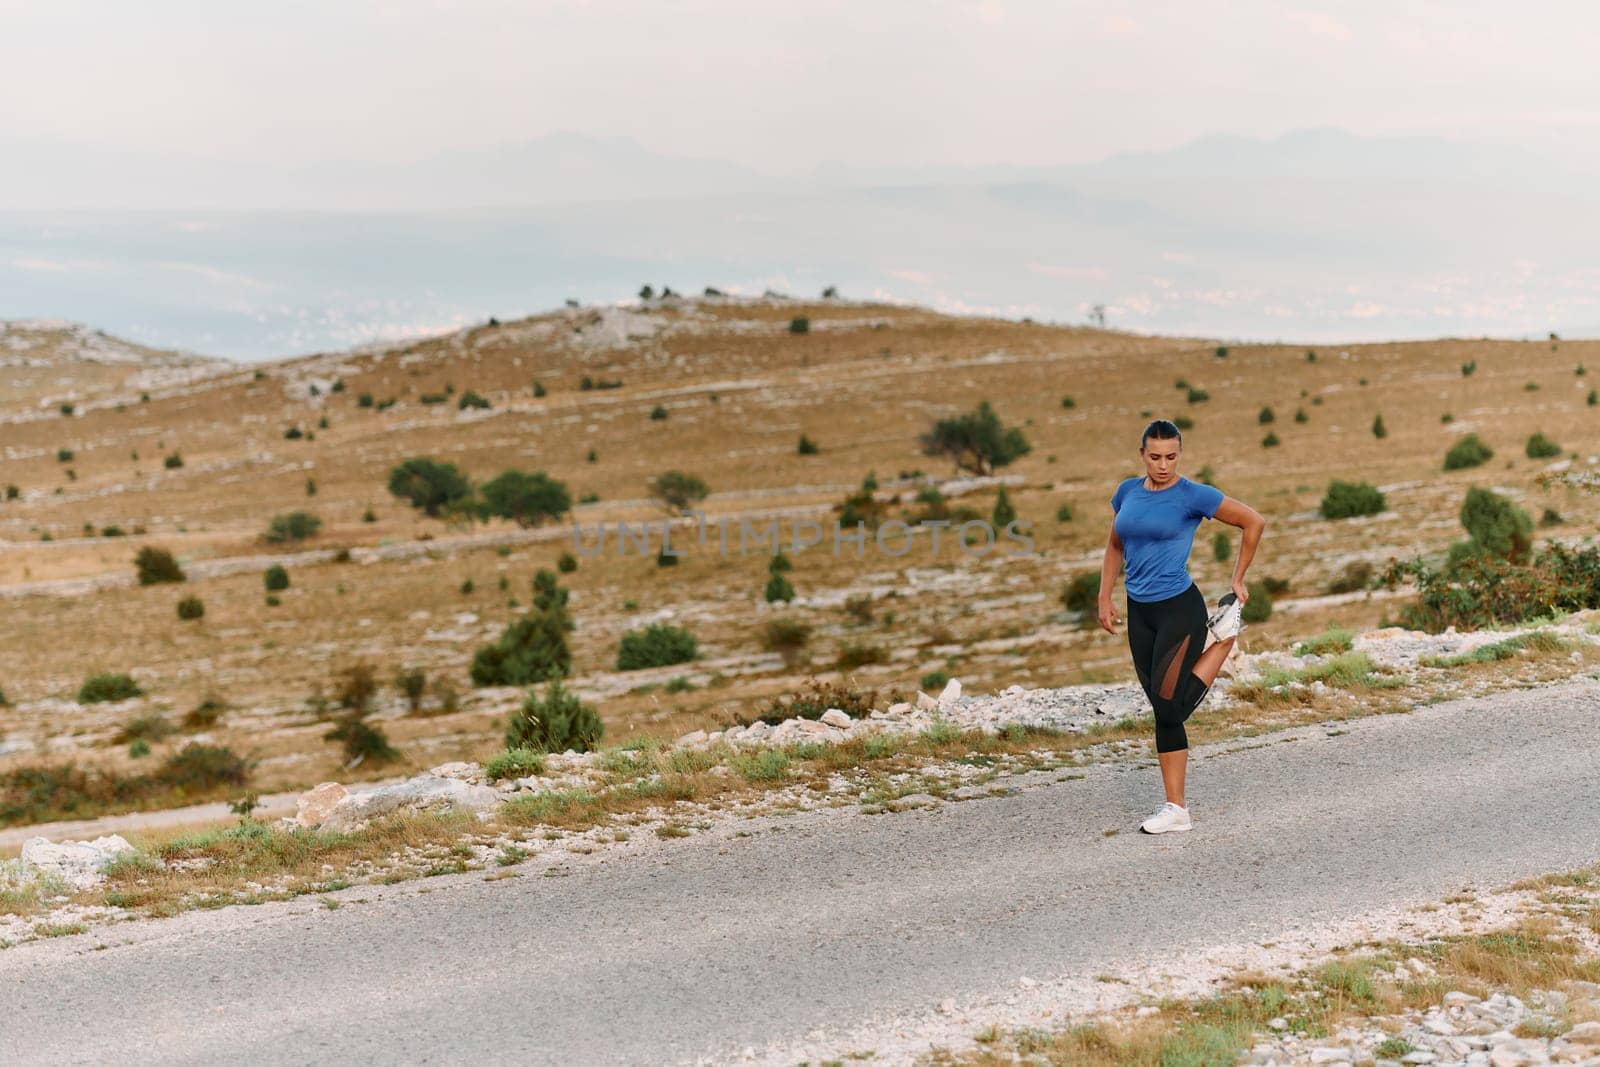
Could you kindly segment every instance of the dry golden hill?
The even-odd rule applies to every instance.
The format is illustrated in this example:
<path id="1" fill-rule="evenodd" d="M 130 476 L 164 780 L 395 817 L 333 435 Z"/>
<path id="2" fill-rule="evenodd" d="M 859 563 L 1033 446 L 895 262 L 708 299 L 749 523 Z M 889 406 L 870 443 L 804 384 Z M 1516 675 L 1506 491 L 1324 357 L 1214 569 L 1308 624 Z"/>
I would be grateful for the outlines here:
<path id="1" fill-rule="evenodd" d="M 1346 346 L 1244 345 L 942 315 L 911 306 L 723 298 L 559 311 L 401 346 L 246 365 L 141 361 L 85 368 L 82 387 L 18 372 L 0 398 L 11 499 L 0 501 L 1 646 L 0 770 L 59 752 L 80 760 L 142 767 L 115 738 L 127 719 L 162 711 L 175 719 L 211 693 L 231 706 L 212 737 L 262 760 L 256 782 L 269 789 L 349 776 L 307 700 L 332 693 L 344 668 L 365 662 L 386 685 L 400 668 L 420 669 L 464 694 L 459 711 L 408 717 L 387 688 L 380 717 L 410 770 L 498 749 L 511 692 L 471 690 L 466 670 L 474 651 L 528 604 L 531 575 L 574 548 L 570 527 L 454 526 L 424 517 L 387 493 L 388 471 L 409 456 L 435 457 L 482 481 L 506 469 L 540 470 L 567 483 L 587 538 L 602 521 L 661 519 L 648 483 L 669 468 L 695 473 L 711 487 L 706 512 L 735 519 L 728 553 L 675 530 L 676 567 L 612 544 L 560 580 L 571 592 L 575 685 L 603 714 L 609 739 L 718 725 L 816 677 L 903 694 L 937 671 L 979 690 L 1130 678 L 1123 639 L 1084 629 L 1059 599 L 1068 578 L 1097 568 L 1116 480 L 1137 473 L 1138 430 L 1150 416 L 1190 418 L 1185 464 L 1268 515 L 1269 534 L 1252 575 L 1288 583 L 1272 619 L 1246 632 L 1246 647 L 1271 647 L 1337 622 L 1371 627 L 1396 607 L 1392 598 L 1324 594 L 1348 564 L 1441 549 L 1460 535 L 1456 514 L 1467 485 L 1496 485 L 1539 517 L 1548 507 L 1566 519 L 1543 534 L 1591 535 L 1597 512 L 1589 497 L 1537 489 L 1524 442 L 1541 430 L 1585 467 L 1600 449 L 1600 418 L 1584 363 L 1600 363 L 1600 342 L 1455 340 Z M 831 509 L 874 472 L 892 515 L 918 513 L 917 492 L 957 476 L 949 461 L 921 454 L 916 435 L 986 399 L 1033 450 L 997 473 L 1034 540 L 1034 554 L 964 554 L 947 534 L 936 553 L 923 535 L 903 554 L 787 548 L 798 599 L 778 608 L 766 604 L 767 552 L 739 553 L 737 517 L 781 514 L 832 523 Z M 644 671 L 615 670 L 619 636 L 652 620 L 689 627 L 700 641 L 695 663 Z M 1327 522 L 1315 510 L 1331 479 L 1368 481 L 1385 489 L 1390 510 L 1374 518 Z M 72 698 L 89 674 L 130 671 L 148 695 L 125 704 L 80 706 Z M 191 575 L 184 585 L 134 585 L 132 557 L 144 544 L 171 548 Z M 260 538 L 272 516 L 300 509 L 320 517 L 322 531 L 300 547 L 266 545 Z M 808 646 L 793 663 L 762 647 L 765 624 L 779 616 L 812 626 Z M 1444 451 L 1465 432 L 1477 432 L 1497 454 L 1477 470 L 1443 472 Z M 1231 564 L 1216 563 L 1210 523 L 1197 536 L 1193 572 L 1211 597 L 1221 591 Z M 995 479 L 951 484 L 950 502 L 991 514 Z M 293 583 L 268 607 L 260 572 L 284 557 Z M 189 594 L 204 600 L 204 618 L 180 622 L 174 604 Z M 487 410 L 459 406 L 468 391 L 489 401 Z M 820 448 L 801 455 L 802 433 Z"/>

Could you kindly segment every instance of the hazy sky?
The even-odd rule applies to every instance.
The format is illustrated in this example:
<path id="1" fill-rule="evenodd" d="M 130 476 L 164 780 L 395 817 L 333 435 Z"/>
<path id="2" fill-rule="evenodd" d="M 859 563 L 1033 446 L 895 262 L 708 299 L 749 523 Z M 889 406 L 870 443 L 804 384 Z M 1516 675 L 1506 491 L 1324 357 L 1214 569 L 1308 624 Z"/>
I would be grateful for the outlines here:
<path id="1" fill-rule="evenodd" d="M 0 0 L 0 138 L 38 138 L 255 161 L 397 160 L 563 131 L 630 136 L 656 151 L 735 160 L 770 172 L 790 172 L 834 159 L 866 164 L 1069 163 L 1130 149 L 1164 148 L 1207 133 L 1267 134 L 1334 123 L 1360 133 L 1415 133 L 1595 142 L 1600 131 L 1600 79 L 1593 75 L 1600 4 L 1366 1 L 1308 6 L 1252 0 L 1110 3 L 937 0 L 679 0 L 563 2 L 492 0 L 283 0 L 251 5 L 210 0 Z"/>

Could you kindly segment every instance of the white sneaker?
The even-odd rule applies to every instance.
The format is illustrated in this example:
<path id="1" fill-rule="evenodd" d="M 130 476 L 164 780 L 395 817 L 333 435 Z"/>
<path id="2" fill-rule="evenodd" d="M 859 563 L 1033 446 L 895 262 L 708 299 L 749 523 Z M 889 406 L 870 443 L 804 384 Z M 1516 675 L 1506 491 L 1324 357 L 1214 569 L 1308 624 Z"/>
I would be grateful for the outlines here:
<path id="1" fill-rule="evenodd" d="M 1207 627 L 1218 642 L 1236 637 L 1243 628 L 1242 617 L 1242 608 L 1235 593 L 1230 591 L 1219 598 L 1217 611 L 1208 618 Z"/>
<path id="2" fill-rule="evenodd" d="M 1162 808 L 1140 825 L 1140 832 L 1151 834 L 1178 831 L 1187 831 L 1193 828 L 1188 810 L 1169 801 L 1164 803 Z"/>

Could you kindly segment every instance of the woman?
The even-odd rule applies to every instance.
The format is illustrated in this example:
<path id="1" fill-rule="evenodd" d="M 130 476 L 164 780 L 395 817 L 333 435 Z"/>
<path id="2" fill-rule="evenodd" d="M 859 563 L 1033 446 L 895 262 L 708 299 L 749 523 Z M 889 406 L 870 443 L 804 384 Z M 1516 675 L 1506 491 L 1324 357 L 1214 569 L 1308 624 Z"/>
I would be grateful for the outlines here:
<path id="1" fill-rule="evenodd" d="M 1114 519 L 1103 562 L 1098 608 L 1099 624 L 1112 634 L 1119 619 L 1112 602 L 1111 592 L 1126 559 L 1128 637 L 1136 671 L 1154 710 L 1157 752 L 1167 802 L 1139 828 L 1148 834 L 1191 830 L 1191 819 L 1184 802 L 1188 749 L 1184 723 L 1207 694 L 1242 627 L 1240 612 L 1249 597 L 1244 578 L 1265 528 L 1265 520 L 1254 509 L 1208 485 L 1197 484 L 1176 474 L 1181 452 L 1181 433 L 1171 421 L 1155 420 L 1144 429 L 1139 449 L 1146 475 L 1121 482 L 1111 500 Z M 1244 532 L 1229 592 L 1219 599 L 1217 611 L 1208 619 L 1205 600 L 1186 570 L 1196 528 L 1206 517 L 1240 528 Z M 1207 630 L 1217 639 L 1205 648 Z"/>

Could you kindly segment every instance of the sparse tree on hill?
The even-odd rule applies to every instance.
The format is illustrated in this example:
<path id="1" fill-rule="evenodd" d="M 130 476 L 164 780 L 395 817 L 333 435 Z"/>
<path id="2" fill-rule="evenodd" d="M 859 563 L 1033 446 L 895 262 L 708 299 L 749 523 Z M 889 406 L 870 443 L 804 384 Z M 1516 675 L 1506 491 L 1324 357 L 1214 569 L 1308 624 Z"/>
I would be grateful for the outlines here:
<path id="1" fill-rule="evenodd" d="M 425 457 L 415 457 L 405 461 L 391 471 L 388 487 L 391 494 L 406 500 L 430 517 L 439 517 L 445 509 L 470 497 L 472 490 L 471 482 L 454 464 L 437 462 Z"/>
<path id="2" fill-rule="evenodd" d="M 975 411 L 952 418 L 938 420 L 930 431 L 920 435 L 918 441 L 925 455 L 943 455 L 951 459 L 959 470 L 969 470 L 979 475 L 986 475 L 1031 451 L 1031 447 L 1019 427 L 1004 427 L 988 401 L 984 399 Z"/>

